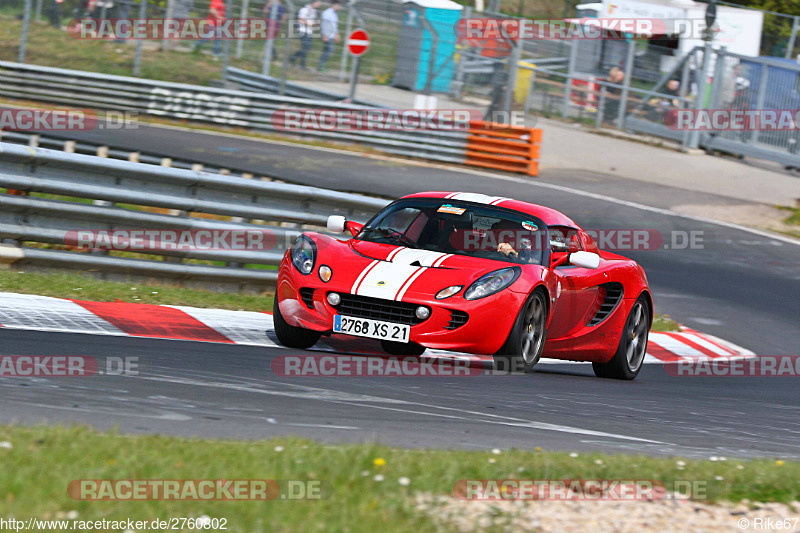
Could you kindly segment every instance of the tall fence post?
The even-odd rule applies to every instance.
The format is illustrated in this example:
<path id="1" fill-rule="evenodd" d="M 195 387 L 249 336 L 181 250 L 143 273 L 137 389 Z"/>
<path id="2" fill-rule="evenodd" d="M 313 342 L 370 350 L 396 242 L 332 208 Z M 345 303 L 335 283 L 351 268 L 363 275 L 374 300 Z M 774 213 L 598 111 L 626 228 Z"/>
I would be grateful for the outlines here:
<path id="1" fill-rule="evenodd" d="M 34 21 L 38 22 L 41 20 L 42 10 L 42 4 L 43 0 L 36 0 L 35 15 Z"/>
<path id="2" fill-rule="evenodd" d="M 689 75 L 690 77 L 690 56 L 696 52 L 693 49 L 685 58 L 683 62 L 679 92 L 680 101 L 679 102 L 679 108 L 684 109 L 685 99 L 688 93 L 690 82 Z M 690 130 L 686 129 L 683 133 L 681 140 L 681 149 L 684 150 L 689 146 L 689 140 Z"/>
<path id="3" fill-rule="evenodd" d="M 289 8 L 289 15 L 287 19 L 287 26 L 284 31 L 284 45 L 282 65 L 281 78 L 278 95 L 285 95 L 290 53 L 290 35 L 293 31 L 290 26 L 295 23 L 297 10 L 293 0 L 285 0 Z"/>
<path id="4" fill-rule="evenodd" d="M 720 103 L 719 98 L 725 79 L 725 57 L 726 47 L 721 47 L 716 53 L 716 58 L 714 71 L 714 75 L 712 79 L 711 86 L 709 91 L 710 95 L 708 102 L 709 109 L 716 109 Z"/>
<path id="5" fill-rule="evenodd" d="M 423 89 L 423 94 L 427 96 L 431 94 L 435 67 L 435 61 L 437 54 L 439 35 L 438 33 L 426 17 L 422 17 L 421 21 L 431 35 L 431 41 L 432 39 L 431 48 L 429 54 L 427 69 L 427 76 L 425 85 Z"/>
<path id="6" fill-rule="evenodd" d="M 264 56 L 262 66 L 262 75 L 268 76 L 270 73 L 272 56 L 274 47 L 274 41 L 275 35 L 273 34 L 272 25 L 275 22 L 279 28 L 279 21 L 277 21 L 278 11 L 278 2 L 272 5 L 269 15 L 270 19 L 266 43 L 265 44 Z"/>
<path id="7" fill-rule="evenodd" d="M 241 14 L 241 19 L 248 19 L 249 4 L 249 0 L 243 0 Z M 243 50 L 243 39 L 238 39 L 236 47 L 236 57 L 237 59 L 241 58 Z"/>
<path id="8" fill-rule="evenodd" d="M 348 4 L 348 14 L 346 22 L 345 39 L 350 35 L 352 31 L 353 15 L 353 11 L 356 1 L 357 0 L 351 0 Z M 348 55 L 343 49 L 341 56 L 340 73 L 339 77 L 340 81 L 344 81 L 346 78 L 346 72 L 348 59 Z"/>
<path id="9" fill-rule="evenodd" d="M 762 63 L 761 65 L 758 91 L 755 109 L 760 110 L 764 110 L 769 74 L 769 69 L 767 63 Z M 758 128 L 754 128 L 750 139 L 750 143 L 754 144 L 758 142 L 760 132 Z"/>
<path id="10" fill-rule="evenodd" d="M 167 0 L 167 5 L 166 10 L 165 17 L 168 21 L 174 17 L 174 10 L 175 0 Z M 162 39 L 161 48 L 162 51 L 167 51 L 169 48 L 171 43 L 169 41 L 166 37 L 166 33 L 165 31 Z"/>
<path id="11" fill-rule="evenodd" d="M 785 58 L 791 59 L 792 55 L 795 45 L 798 32 L 800 32 L 800 16 L 794 16 L 792 29 L 790 37 L 785 54 Z"/>
<path id="12" fill-rule="evenodd" d="M 454 61 L 454 81 L 452 88 L 453 96 L 459 99 L 464 83 L 464 66 L 466 54 L 469 54 L 470 47 L 466 39 L 465 39 L 461 48 L 459 49 L 457 44 L 456 46 L 458 50 L 458 61 Z M 462 13 L 462 20 L 467 20 L 471 19 L 472 9 L 470 6 L 464 6 Z"/>
<path id="13" fill-rule="evenodd" d="M 578 49 L 577 50 L 578 41 L 574 40 L 570 42 L 570 51 L 568 63 L 567 75 L 565 80 L 565 84 L 562 109 L 562 118 L 568 118 L 571 95 L 571 89 L 573 77 L 575 73 L 575 65 L 577 57 Z"/>
<path id="14" fill-rule="evenodd" d="M 703 64 L 700 78 L 698 81 L 698 90 L 695 101 L 694 110 L 698 111 L 705 108 L 705 96 L 707 83 L 711 64 L 712 48 L 710 41 L 706 41 L 703 53 Z M 700 142 L 700 131 L 695 129 L 691 133 L 689 140 L 689 148 L 698 149 Z"/>
<path id="15" fill-rule="evenodd" d="M 21 36 L 20 45 L 18 55 L 18 63 L 25 63 L 26 50 L 31 16 L 31 0 L 25 0 L 24 4 L 22 33 Z"/>
<path id="16" fill-rule="evenodd" d="M 631 39 L 628 44 L 624 74 L 623 88 L 621 92 L 619 106 L 617 121 L 617 128 L 620 130 L 624 130 L 625 122 L 625 117 L 627 109 L 627 101 L 632 78 L 635 53 L 636 41 Z"/>
<path id="17" fill-rule="evenodd" d="M 505 110 L 508 114 L 509 121 L 511 121 L 511 113 L 514 101 L 514 92 L 521 56 L 522 48 L 522 44 L 521 40 L 513 41 L 511 41 L 512 49 L 509 59 L 510 63 L 507 80 L 505 96 Z"/>
<path id="18" fill-rule="evenodd" d="M 137 42 L 134 63 L 133 72 L 133 76 L 140 76 L 141 68 L 141 64 L 143 45 L 143 40 L 139 39 Z M 147 0 L 140 0 L 139 19 L 145 19 L 147 15 Z"/>

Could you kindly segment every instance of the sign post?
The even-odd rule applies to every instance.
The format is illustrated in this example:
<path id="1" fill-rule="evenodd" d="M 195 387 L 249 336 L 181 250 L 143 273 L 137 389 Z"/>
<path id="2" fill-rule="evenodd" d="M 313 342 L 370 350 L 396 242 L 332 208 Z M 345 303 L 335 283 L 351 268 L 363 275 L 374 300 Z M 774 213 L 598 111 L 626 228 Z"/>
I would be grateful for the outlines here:
<path id="1" fill-rule="evenodd" d="M 354 98 L 360 61 L 360 56 L 366 52 L 370 44 L 369 34 L 364 29 L 355 29 L 348 37 L 346 41 L 347 50 L 354 58 L 352 65 L 351 74 L 349 96 L 350 101 Z"/>

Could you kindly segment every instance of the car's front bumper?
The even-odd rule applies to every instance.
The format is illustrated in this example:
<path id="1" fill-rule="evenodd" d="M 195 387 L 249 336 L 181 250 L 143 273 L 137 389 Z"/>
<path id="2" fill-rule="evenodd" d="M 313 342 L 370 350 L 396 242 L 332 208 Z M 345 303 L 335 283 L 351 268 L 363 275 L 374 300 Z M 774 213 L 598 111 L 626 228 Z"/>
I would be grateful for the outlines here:
<path id="1" fill-rule="evenodd" d="M 444 300 L 437 300 L 431 295 L 407 294 L 402 303 L 426 306 L 432 310 L 428 318 L 410 327 L 410 340 L 426 347 L 480 354 L 493 354 L 501 348 L 509 334 L 527 295 L 504 289 L 497 294 L 478 300 L 469 301 L 462 298 L 463 292 Z M 285 261 L 281 268 L 276 296 L 283 316 L 289 324 L 325 333 L 332 332 L 334 314 L 340 314 L 339 310 L 327 302 L 328 293 L 350 294 L 350 286 L 344 287 L 336 284 L 334 280 L 325 284 L 315 275 L 301 276 Z M 469 315 L 465 323 L 453 328 L 454 310 Z M 399 302 L 381 300 L 384 304 L 392 305 Z M 306 302 L 301 295 L 301 288 L 306 294 Z M 309 300 L 308 289 L 313 291 Z M 380 317 L 364 316 L 380 320 Z"/>

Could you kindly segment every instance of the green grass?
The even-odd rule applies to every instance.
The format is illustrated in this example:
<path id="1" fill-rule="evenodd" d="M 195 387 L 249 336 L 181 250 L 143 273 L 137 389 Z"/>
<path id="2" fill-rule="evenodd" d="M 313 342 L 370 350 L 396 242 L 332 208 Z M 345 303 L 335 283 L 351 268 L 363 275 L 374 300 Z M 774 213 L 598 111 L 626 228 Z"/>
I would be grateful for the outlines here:
<path id="1" fill-rule="evenodd" d="M 14 467 L 0 469 L 0 517 L 54 519 L 76 510 L 80 519 L 121 519 L 150 520 L 156 518 L 209 516 L 228 519 L 229 532 L 288 531 L 365 532 L 386 531 L 436 531 L 431 521 L 414 510 L 414 493 L 450 494 L 457 479 L 648 479 L 662 481 L 669 491 L 677 480 L 706 481 L 707 498 L 712 501 L 767 501 L 790 502 L 800 499 L 800 463 L 769 460 L 747 461 L 731 460 L 717 461 L 683 460 L 624 455 L 584 454 L 573 457 L 566 453 L 543 451 L 447 451 L 394 449 L 372 444 L 331 446 L 292 437 L 251 442 L 189 439 L 155 436 L 124 436 L 114 432 L 102 433 L 80 427 L 0 427 L 0 441 L 8 441 L 14 448 L 0 448 L 0 461 Z M 256 502 L 252 501 L 132 501 L 96 502 L 71 500 L 66 491 L 69 481 L 83 479 L 238 479 L 321 480 L 327 498 L 317 500 Z M 399 484 L 400 477 L 409 478 L 406 486 Z M 375 481 L 374 475 L 384 476 L 382 481 Z"/>
<path id="2" fill-rule="evenodd" d="M 650 331 L 662 332 L 669 331 L 679 331 L 679 325 L 676 321 L 672 319 L 667 315 L 658 314 L 656 313 L 653 318 L 653 323 Z"/>
<path id="3" fill-rule="evenodd" d="M 0 292 L 10 292 L 94 301 L 114 301 L 168 305 L 179 305 L 208 308 L 235 310 L 263 311 L 271 310 L 273 295 L 267 293 L 260 295 L 237 293 L 223 293 L 165 284 L 104 281 L 84 274 L 64 272 L 50 273 L 27 272 L 21 273 L 14 270 L 0 270 Z"/>
<path id="4" fill-rule="evenodd" d="M 791 207 L 785 206 L 778 206 L 778 208 L 790 212 L 790 215 L 783 220 L 784 223 L 792 225 L 800 225 L 800 208 Z"/>

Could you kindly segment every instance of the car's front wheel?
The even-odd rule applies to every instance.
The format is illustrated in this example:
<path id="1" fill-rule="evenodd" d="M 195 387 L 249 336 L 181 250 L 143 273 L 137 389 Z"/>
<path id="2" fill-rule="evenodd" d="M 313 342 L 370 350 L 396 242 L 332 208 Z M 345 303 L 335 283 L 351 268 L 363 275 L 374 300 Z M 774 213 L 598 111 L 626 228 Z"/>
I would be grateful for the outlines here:
<path id="1" fill-rule="evenodd" d="M 273 307 L 273 319 L 275 332 L 279 342 L 288 347 L 300 349 L 306 349 L 312 347 L 319 339 L 321 335 L 319 332 L 303 328 L 292 326 L 286 322 L 280 311 L 277 295 L 275 296 Z"/>
<path id="2" fill-rule="evenodd" d="M 521 369 L 525 372 L 531 372 L 541 357 L 546 339 L 546 329 L 547 309 L 546 296 L 542 291 L 538 290 L 529 296 L 519 313 L 510 334 L 502 348 L 494 356 L 495 366 L 499 371 L 514 372 Z"/>
<path id="3" fill-rule="evenodd" d="M 635 379 L 641 369 L 646 352 L 650 323 L 650 310 L 646 296 L 641 296 L 633 305 L 623 328 L 619 346 L 613 358 L 608 363 L 592 363 L 593 369 L 596 376 L 606 378 L 629 380 Z"/>

